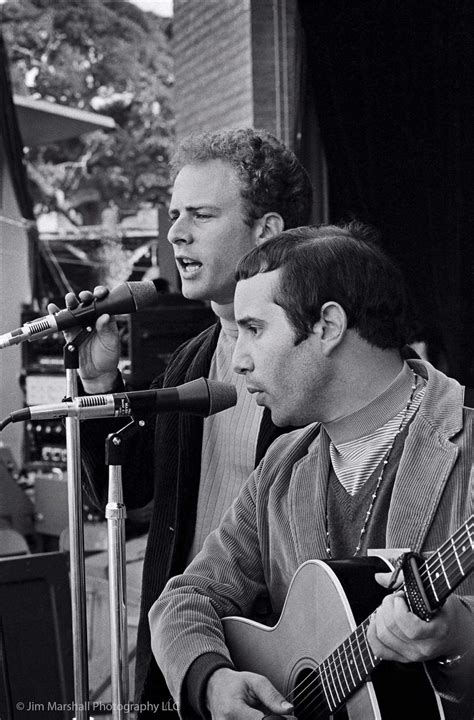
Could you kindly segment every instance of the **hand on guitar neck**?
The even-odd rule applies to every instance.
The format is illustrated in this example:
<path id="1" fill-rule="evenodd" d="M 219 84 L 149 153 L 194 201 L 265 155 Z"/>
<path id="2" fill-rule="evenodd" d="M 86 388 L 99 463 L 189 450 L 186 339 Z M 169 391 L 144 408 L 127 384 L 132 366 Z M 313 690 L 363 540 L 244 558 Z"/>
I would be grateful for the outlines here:
<path id="1" fill-rule="evenodd" d="M 381 659 L 405 663 L 410 662 L 422 662 L 445 657 L 458 657 L 463 655 L 474 646 L 474 615 L 465 604 L 455 595 L 451 595 L 430 621 L 426 622 L 410 611 L 403 592 L 396 592 L 386 596 L 372 616 L 367 633 L 367 637 L 373 653 Z M 376 579 L 384 587 L 388 587 L 392 573 L 376 573 Z"/>
<path id="2" fill-rule="evenodd" d="M 278 717 L 283 718 L 292 713 L 292 706 L 273 686 L 264 676 L 249 672 L 241 672 L 228 668 L 219 668 L 210 677 L 207 685 L 206 694 L 207 705 L 213 720 L 256 720 L 262 720 L 262 717 L 269 718 Z M 264 717 L 261 713 L 267 713 Z"/>

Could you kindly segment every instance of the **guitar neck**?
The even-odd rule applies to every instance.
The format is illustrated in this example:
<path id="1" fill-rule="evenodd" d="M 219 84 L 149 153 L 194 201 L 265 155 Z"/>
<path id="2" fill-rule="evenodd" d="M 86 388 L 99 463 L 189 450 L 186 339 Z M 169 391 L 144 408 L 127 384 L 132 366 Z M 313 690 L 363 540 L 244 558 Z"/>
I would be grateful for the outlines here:
<path id="1" fill-rule="evenodd" d="M 474 515 L 460 528 L 427 560 L 419 567 L 419 574 L 431 609 L 438 609 L 448 597 L 472 570 L 474 566 L 473 546 L 474 542 Z"/>
<path id="2" fill-rule="evenodd" d="M 380 660 L 373 653 L 367 641 L 367 631 L 370 621 L 370 617 L 361 623 L 341 645 L 319 665 L 318 672 L 330 711 L 333 712 L 343 704 L 362 683 L 366 681 L 373 669 L 379 664 Z"/>
<path id="3" fill-rule="evenodd" d="M 317 670 L 331 713 L 340 707 L 367 678 L 380 661 L 373 653 L 367 641 L 367 632 L 370 621 L 370 616 L 360 624 L 341 645 L 320 664 Z M 474 567 L 473 543 L 474 515 L 426 561 L 421 564 L 419 572 L 431 609 L 437 609 L 462 581 Z"/>

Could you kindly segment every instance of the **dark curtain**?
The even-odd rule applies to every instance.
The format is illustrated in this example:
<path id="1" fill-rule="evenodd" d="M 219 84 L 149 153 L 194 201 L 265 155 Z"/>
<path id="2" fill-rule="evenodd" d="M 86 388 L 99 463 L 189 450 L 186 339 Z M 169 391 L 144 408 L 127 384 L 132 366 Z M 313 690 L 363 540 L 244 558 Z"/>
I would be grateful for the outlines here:
<path id="1" fill-rule="evenodd" d="M 328 181 L 326 161 L 313 94 L 309 89 L 312 81 L 309 72 L 308 53 L 305 33 L 299 13 L 295 13 L 294 21 L 295 25 L 295 75 L 297 81 L 294 93 L 294 125 L 292 142 L 291 146 L 300 161 L 308 172 L 313 188 L 313 195 L 312 212 L 309 222 L 313 224 L 328 223 Z"/>
<path id="2" fill-rule="evenodd" d="M 444 352 L 448 373 L 463 383 L 474 385 L 474 339 L 472 313 L 473 260 L 472 243 L 472 153 L 473 95 L 472 87 L 474 11 L 472 0 L 437 0 L 405 3 L 393 0 L 302 0 L 298 1 L 308 49 L 308 71 L 327 160 L 329 180 L 329 213 L 331 222 L 356 217 L 376 225 L 388 252 L 399 261 L 412 291 L 419 336 L 431 343 L 432 359 L 441 365 Z"/>
<path id="3" fill-rule="evenodd" d="M 44 298 L 51 296 L 52 292 L 64 293 L 64 286 L 57 281 L 56 274 L 48 269 L 47 259 L 41 251 L 38 234 L 33 211 L 32 201 L 29 192 L 23 153 L 23 145 L 13 101 L 8 65 L 8 57 L 1 32 L 0 33 L 0 140 L 9 171 L 16 198 L 22 218 L 28 222 L 26 229 L 29 245 L 29 270 L 33 298 L 41 305 Z"/>

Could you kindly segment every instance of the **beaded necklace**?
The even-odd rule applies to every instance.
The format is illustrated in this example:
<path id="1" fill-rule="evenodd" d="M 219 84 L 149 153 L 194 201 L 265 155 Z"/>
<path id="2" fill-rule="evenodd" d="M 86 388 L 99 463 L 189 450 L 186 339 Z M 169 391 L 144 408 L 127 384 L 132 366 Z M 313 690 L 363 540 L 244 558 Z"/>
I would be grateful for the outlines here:
<path id="1" fill-rule="evenodd" d="M 407 405 L 405 407 L 400 424 L 384 457 L 380 473 L 378 477 L 374 491 L 371 496 L 371 500 L 367 511 L 363 525 L 361 529 L 358 542 L 353 557 L 356 557 L 360 551 L 362 543 L 373 509 L 384 474 L 385 469 L 387 465 L 396 440 L 402 429 L 413 401 L 417 387 L 418 376 L 413 371 L 414 379 Z M 332 559 L 332 555 L 330 543 L 330 538 L 328 514 L 326 506 L 325 524 L 326 538 L 326 551 L 329 559 Z"/>

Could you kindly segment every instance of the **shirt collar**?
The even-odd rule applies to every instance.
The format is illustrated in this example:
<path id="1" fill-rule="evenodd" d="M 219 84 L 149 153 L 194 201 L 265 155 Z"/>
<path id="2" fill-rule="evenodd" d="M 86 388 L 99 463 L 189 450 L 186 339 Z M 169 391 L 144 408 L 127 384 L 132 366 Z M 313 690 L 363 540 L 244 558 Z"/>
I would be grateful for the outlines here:
<path id="1" fill-rule="evenodd" d="M 336 445 L 370 435 L 384 425 L 406 407 L 414 380 L 414 374 L 406 362 L 405 362 L 400 372 L 386 390 L 365 406 L 350 414 L 327 423 L 323 424 L 332 442 Z"/>

